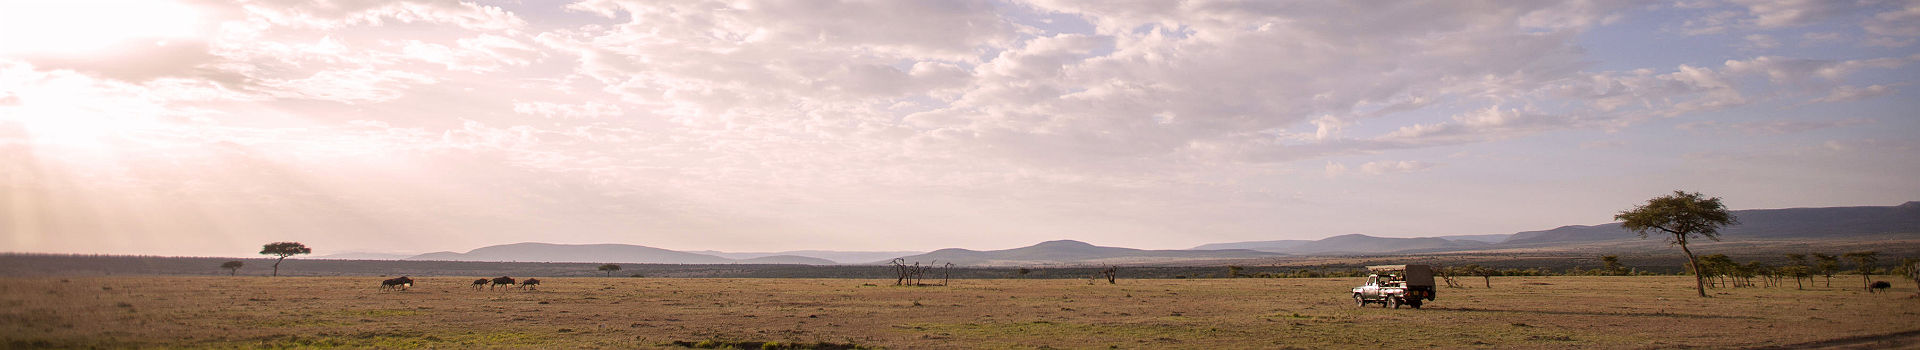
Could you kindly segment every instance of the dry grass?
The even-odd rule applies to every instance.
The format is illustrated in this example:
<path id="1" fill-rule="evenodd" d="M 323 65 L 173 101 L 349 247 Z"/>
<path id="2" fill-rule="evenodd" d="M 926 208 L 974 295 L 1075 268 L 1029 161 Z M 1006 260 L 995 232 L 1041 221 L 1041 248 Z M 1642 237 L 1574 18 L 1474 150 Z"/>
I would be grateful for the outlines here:
<path id="1" fill-rule="evenodd" d="M 467 288 L 472 278 L 420 278 L 420 284 L 405 292 L 377 291 L 379 278 L 316 277 L 101 277 L 0 279 L 0 347 L 449 347 L 624 348 L 670 346 L 673 342 L 850 344 L 894 348 L 1425 348 L 1437 347 L 1576 348 L 1764 347 L 1920 330 L 1920 302 L 1907 282 L 1891 293 L 1871 294 L 1855 290 L 1857 276 L 1835 280 L 1835 287 L 1798 291 L 1792 287 L 1719 289 L 1714 299 L 1693 298 L 1689 277 L 1503 277 L 1494 279 L 1494 288 L 1442 288 L 1440 298 L 1425 310 L 1356 308 L 1344 292 L 1360 279 L 1121 280 L 1119 285 L 1088 285 L 1085 280 L 957 280 L 951 287 L 892 287 L 888 281 L 840 279 L 703 279 L 545 278 L 539 291 L 474 291 Z"/>

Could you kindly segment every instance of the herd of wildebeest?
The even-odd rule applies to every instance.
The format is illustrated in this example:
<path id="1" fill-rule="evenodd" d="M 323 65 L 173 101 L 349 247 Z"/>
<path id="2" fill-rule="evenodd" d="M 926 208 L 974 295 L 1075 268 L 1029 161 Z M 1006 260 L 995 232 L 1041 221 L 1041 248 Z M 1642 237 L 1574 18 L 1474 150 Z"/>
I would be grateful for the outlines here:
<path id="1" fill-rule="evenodd" d="M 477 279 L 471 284 L 473 290 L 479 290 L 483 287 L 490 290 L 503 285 L 507 288 L 513 288 L 517 287 L 524 290 L 534 290 L 541 284 L 540 280 L 533 278 L 529 278 L 523 281 L 517 281 L 513 278 L 505 276 L 489 279 L 485 278 Z M 383 280 L 381 283 L 381 290 L 406 290 L 414 284 L 414 280 L 407 276 L 400 277 Z"/>

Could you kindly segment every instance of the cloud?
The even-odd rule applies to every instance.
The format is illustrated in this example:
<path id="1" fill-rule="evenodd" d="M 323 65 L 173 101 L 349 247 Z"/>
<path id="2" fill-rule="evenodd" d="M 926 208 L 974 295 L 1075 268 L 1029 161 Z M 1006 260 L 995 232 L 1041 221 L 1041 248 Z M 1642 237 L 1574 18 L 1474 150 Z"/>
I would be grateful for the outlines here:
<path id="1" fill-rule="evenodd" d="M 623 111 L 619 105 L 604 104 L 593 102 L 589 102 L 577 104 L 565 104 L 545 102 L 514 102 L 513 111 L 517 113 L 535 115 L 550 118 L 579 119 L 592 119 L 619 116 Z"/>
<path id="2" fill-rule="evenodd" d="M 1369 176 L 1381 181 L 1442 166 L 1423 154 L 1476 153 L 1447 161 L 1501 165 L 1513 140 L 1600 130 L 1616 140 L 1580 144 L 1584 148 L 1639 144 L 1649 120 L 1669 118 L 1698 133 L 1773 134 L 1841 127 L 1817 122 L 1729 121 L 1709 112 L 1778 101 L 1815 113 L 1829 110 L 1808 102 L 1842 102 L 1901 93 L 1899 83 L 1872 80 L 1907 73 L 1916 56 L 1813 56 L 1781 43 L 1877 38 L 1903 40 L 1899 14 L 1874 14 L 1882 31 L 1839 27 L 1864 18 L 1841 5 L 1795 2 L 1688 3 L 1685 10 L 1616 1 L 1478 3 L 987 1 L 910 2 L 614 1 L 509 4 L 354 0 L 329 2 L 263 1 L 194 3 L 207 20 L 205 32 L 83 57 L 0 57 L 1 165 L 53 178 L 99 180 L 94 188 L 51 180 L 36 182 L 50 208 L 79 213 L 68 197 L 171 210 L 145 201 L 108 201 L 145 192 L 204 199 L 212 216 L 177 225 L 110 210 L 121 227 L 252 235 L 275 226 L 328 227 L 357 232 L 422 232 L 422 243 L 518 241 L 543 232 L 570 232 L 587 241 L 623 240 L 694 246 L 787 239 L 810 242 L 870 242 L 873 232 L 923 232 L 998 240 L 969 231 L 1033 235 L 1096 231 L 1154 241 L 1168 232 L 1209 231 L 1267 235 L 1270 225 L 1243 224 L 1343 194 L 1314 186 L 1319 177 Z M 1594 53 L 1623 17 L 1720 32 L 1767 55 L 1744 55 L 1731 45 L 1715 45 L 1679 64 L 1622 68 Z M 118 232 L 74 213 L 62 232 Z M 95 141 L 55 144 L 53 135 L 80 135 Z M 1236 223 L 1214 228 L 1190 223 L 1211 220 Z M 1802 26 L 1836 36 L 1792 33 Z"/>
<path id="3" fill-rule="evenodd" d="M 255 1 L 244 7 L 250 18 L 277 25 L 324 30 L 360 25 L 375 26 L 398 25 L 417 23 L 454 25 L 467 30 L 484 31 L 501 31 L 517 29 L 526 25 L 525 21 L 518 16 L 499 7 L 487 6 L 464 2 L 434 1 L 403 1 L 351 0 L 320 3 L 292 0 Z"/>
<path id="4" fill-rule="evenodd" d="M 1573 117 L 1547 114 L 1536 111 L 1516 109 L 1503 109 L 1496 105 L 1484 109 L 1454 116 L 1452 121 L 1440 123 L 1414 125 L 1401 128 L 1382 136 L 1380 139 L 1398 143 L 1433 144 L 1448 144 L 1481 141 L 1520 136 L 1547 130 L 1566 128 L 1578 124 L 1579 120 Z"/>
<path id="5" fill-rule="evenodd" d="M 1812 100 L 1811 102 L 1822 103 L 1847 102 L 1859 100 L 1891 94 L 1896 92 L 1897 90 L 1886 85 L 1871 85 L 1866 87 L 1846 86 L 1841 86 L 1836 88 L 1826 96 Z"/>
<path id="6" fill-rule="evenodd" d="M 1835 17 L 1846 15 L 1861 10 L 1859 5 L 1851 2 L 1841 1 L 1799 0 L 1731 0 L 1734 4 L 1744 7 L 1750 17 L 1743 20 L 1751 25 L 1761 28 L 1776 28 L 1807 25 Z"/>
<path id="7" fill-rule="evenodd" d="M 1674 8 L 1708 11 L 1705 15 L 1684 19 L 1681 25 L 1682 33 L 1689 35 L 1709 35 L 1726 34 L 1733 30 L 1771 30 L 1806 26 L 1867 11 L 1870 7 L 1867 2 L 1805 0 L 1728 0 L 1723 2 L 1719 1 L 1681 2 L 1674 4 Z M 1725 5 L 1731 5 L 1729 10 Z"/>
<path id="8" fill-rule="evenodd" d="M 1864 23 L 1863 28 L 1868 33 L 1879 36 L 1892 37 L 1911 37 L 1920 36 L 1920 1 L 1907 0 L 1895 2 L 1898 8 L 1874 14 L 1869 20 Z"/>
<path id="9" fill-rule="evenodd" d="M 1356 172 L 1345 164 L 1333 162 L 1327 162 L 1325 166 L 1325 173 L 1327 177 L 1338 177 L 1356 174 L 1360 175 L 1375 176 L 1404 173 L 1421 172 L 1437 166 L 1437 164 L 1420 161 L 1371 161 L 1359 165 Z"/>
<path id="10" fill-rule="evenodd" d="M 1599 141 L 1582 142 L 1579 147 L 1582 149 L 1609 149 L 1622 147 L 1626 145 L 1626 142 L 1618 140 L 1603 140 Z"/>
<path id="11" fill-rule="evenodd" d="M 261 85 L 276 89 L 270 94 L 282 98 L 296 98 L 331 101 L 350 104 L 357 103 L 373 103 L 390 101 L 401 97 L 407 89 L 414 85 L 434 84 L 438 79 L 423 74 L 394 70 L 353 69 L 354 70 L 332 70 L 317 72 L 310 76 L 303 78 L 265 82 Z"/>
<path id="12" fill-rule="evenodd" d="M 1692 131 L 1727 132 L 1736 132 L 1751 135 L 1776 135 L 1807 132 L 1822 129 L 1869 124 L 1875 123 L 1872 119 L 1852 118 L 1836 120 L 1816 121 L 1781 120 L 1724 123 L 1713 121 L 1691 122 L 1678 125 L 1677 129 Z"/>
<path id="13" fill-rule="evenodd" d="M 1743 38 L 1746 42 L 1740 46 L 1744 50 L 1763 50 L 1776 48 L 1780 46 L 1780 42 L 1772 37 L 1762 34 L 1750 34 Z"/>
<path id="14" fill-rule="evenodd" d="M 1920 58 L 1920 55 L 1904 57 L 1893 57 L 1839 61 L 1835 60 L 1804 59 L 1769 56 L 1758 57 L 1748 60 L 1729 60 L 1725 63 L 1730 74 L 1763 74 L 1776 83 L 1795 85 L 1807 84 L 1817 79 L 1828 81 L 1837 81 L 1857 72 L 1868 69 L 1888 69 L 1899 68 Z"/>
<path id="15" fill-rule="evenodd" d="M 1422 171 L 1434 167 L 1436 164 L 1418 161 L 1377 161 L 1365 163 L 1361 167 L 1361 171 L 1366 174 L 1375 175 L 1398 173 L 1406 173 Z"/>
<path id="16" fill-rule="evenodd" d="M 1802 35 L 1799 46 L 1806 47 L 1824 45 L 1842 42 L 1845 40 L 1845 35 L 1837 32 L 1809 32 Z"/>
<path id="17" fill-rule="evenodd" d="M 544 54 L 532 47 L 515 39 L 487 34 L 482 34 L 476 37 L 459 39 L 456 46 L 450 47 L 445 45 L 409 40 L 399 54 L 400 57 L 443 65 L 449 70 L 454 70 L 478 73 L 497 71 L 505 67 L 527 65 Z"/>
<path id="18" fill-rule="evenodd" d="M 1329 161 L 1325 166 L 1325 173 L 1327 177 L 1336 177 L 1345 175 L 1349 172 L 1349 168 L 1346 165 Z"/>

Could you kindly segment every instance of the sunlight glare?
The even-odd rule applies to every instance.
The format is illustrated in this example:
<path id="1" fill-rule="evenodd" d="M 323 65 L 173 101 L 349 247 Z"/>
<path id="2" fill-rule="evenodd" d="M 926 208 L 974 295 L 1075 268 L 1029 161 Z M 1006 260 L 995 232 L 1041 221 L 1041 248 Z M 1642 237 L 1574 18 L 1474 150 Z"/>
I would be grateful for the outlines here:
<path id="1" fill-rule="evenodd" d="M 78 55 L 95 54 L 106 48 L 129 43 L 138 44 L 165 45 L 167 39 L 191 37 L 199 34 L 201 17 L 196 9 L 173 1 L 149 0 L 61 0 L 57 1 L 0 1 L 0 54 L 55 55 Z M 151 41 L 143 43 L 135 40 Z"/>

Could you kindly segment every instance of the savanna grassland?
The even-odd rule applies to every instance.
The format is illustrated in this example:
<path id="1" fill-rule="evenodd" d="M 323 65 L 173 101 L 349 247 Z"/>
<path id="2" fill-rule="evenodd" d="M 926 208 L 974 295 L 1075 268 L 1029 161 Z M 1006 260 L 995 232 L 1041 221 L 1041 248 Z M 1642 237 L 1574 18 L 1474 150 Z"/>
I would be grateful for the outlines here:
<path id="1" fill-rule="evenodd" d="M 1496 277 L 1490 290 L 1477 278 L 1463 280 L 1470 288 L 1441 288 L 1440 299 L 1420 310 L 1354 306 L 1346 291 L 1361 279 L 1195 279 L 1121 280 L 1115 285 L 1071 279 L 955 280 L 947 287 L 890 287 L 892 280 L 850 279 L 743 279 L 545 278 L 538 290 L 472 290 L 471 278 L 429 277 L 407 291 L 380 291 L 376 277 L 130 277 L 0 278 L 0 347 L 456 347 L 604 348 L 669 347 L 677 341 L 820 343 L 892 348 L 1624 348 L 1820 346 L 1909 346 L 1920 327 L 1920 302 L 1909 280 L 1888 293 L 1861 292 L 1859 277 L 1835 277 L 1832 288 L 1724 288 L 1711 291 L 1715 298 L 1692 298 L 1691 277 Z"/>

